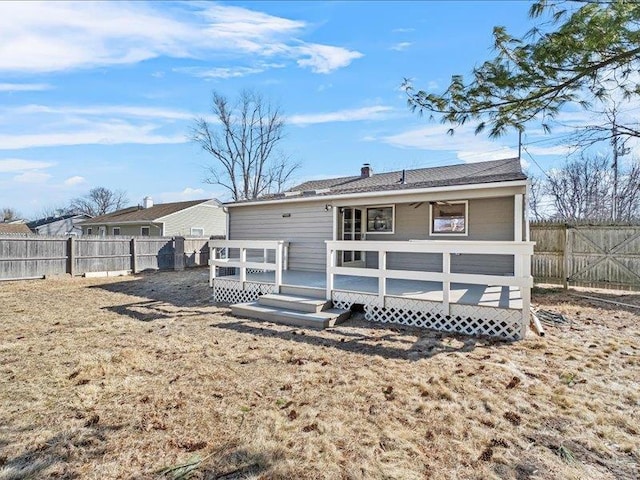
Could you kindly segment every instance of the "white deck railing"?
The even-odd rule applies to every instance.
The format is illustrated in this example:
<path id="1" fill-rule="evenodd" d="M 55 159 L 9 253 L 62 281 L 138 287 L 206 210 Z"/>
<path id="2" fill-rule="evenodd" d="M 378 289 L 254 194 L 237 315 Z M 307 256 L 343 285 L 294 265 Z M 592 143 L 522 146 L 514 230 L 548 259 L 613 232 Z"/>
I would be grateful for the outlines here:
<path id="1" fill-rule="evenodd" d="M 210 253 L 209 262 L 210 269 L 209 284 L 213 287 L 213 282 L 216 276 L 216 267 L 234 267 L 240 269 L 240 281 L 245 282 L 247 278 L 247 269 L 266 270 L 275 272 L 275 285 L 279 288 L 282 283 L 282 272 L 287 269 L 288 259 L 288 242 L 281 240 L 272 241 L 232 240 L 209 240 Z M 261 262 L 259 258 L 253 258 L 249 259 L 247 255 L 248 250 L 262 250 Z M 239 249 L 239 259 L 229 258 L 229 249 Z M 269 262 L 269 251 L 274 250 L 274 262 Z M 224 252 L 224 259 L 219 256 Z"/>
<path id="2" fill-rule="evenodd" d="M 452 241 L 413 240 L 407 241 L 326 241 L 327 257 L 326 284 L 327 299 L 331 299 L 331 294 L 334 288 L 334 275 L 341 275 L 371 277 L 378 278 L 378 296 L 383 299 L 387 291 L 387 279 L 395 279 L 442 282 L 443 304 L 445 311 L 449 312 L 451 283 L 475 284 L 497 286 L 513 286 L 520 287 L 523 301 L 523 311 L 528 313 L 530 305 L 530 289 L 533 284 L 531 273 L 531 258 L 535 242 L 491 241 Z M 451 273 L 451 254 L 514 255 L 514 274 L 510 276 L 460 273 Z M 396 252 L 413 253 L 433 253 L 442 255 L 442 272 L 432 272 L 413 270 L 393 270 L 387 268 L 387 254 Z M 352 251 L 355 249 L 366 252 L 378 252 L 378 268 L 341 267 L 337 265 L 338 251 Z"/>

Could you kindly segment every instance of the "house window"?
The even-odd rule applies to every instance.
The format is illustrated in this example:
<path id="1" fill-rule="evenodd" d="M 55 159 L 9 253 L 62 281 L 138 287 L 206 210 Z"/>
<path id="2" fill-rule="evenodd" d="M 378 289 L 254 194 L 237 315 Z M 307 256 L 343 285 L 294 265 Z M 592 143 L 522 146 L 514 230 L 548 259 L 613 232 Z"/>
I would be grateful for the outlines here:
<path id="1" fill-rule="evenodd" d="M 121 228 L 119 227 L 113 227 L 112 231 L 113 235 L 120 235 L 121 233 Z"/>
<path id="2" fill-rule="evenodd" d="M 431 212 L 430 235 L 468 235 L 468 202 L 435 202 L 431 204 Z"/>
<path id="3" fill-rule="evenodd" d="M 141 235 L 144 236 L 150 236 L 150 227 L 141 227 Z"/>
<path id="4" fill-rule="evenodd" d="M 382 206 L 380 207 L 371 207 L 366 209 L 367 213 L 367 233 L 394 233 L 394 228 L 393 222 L 394 220 L 394 206 Z"/>
<path id="5" fill-rule="evenodd" d="M 191 233 L 189 233 L 193 236 L 204 236 L 204 228 L 198 227 L 197 228 L 193 227 L 191 229 Z"/>
<path id="6" fill-rule="evenodd" d="M 99 236 L 100 236 L 104 237 L 106 234 L 106 227 L 102 226 L 100 227 L 99 228 Z"/>
<path id="7" fill-rule="evenodd" d="M 92 229 L 91 227 L 87 227 L 86 232 L 87 235 L 92 235 Z"/>

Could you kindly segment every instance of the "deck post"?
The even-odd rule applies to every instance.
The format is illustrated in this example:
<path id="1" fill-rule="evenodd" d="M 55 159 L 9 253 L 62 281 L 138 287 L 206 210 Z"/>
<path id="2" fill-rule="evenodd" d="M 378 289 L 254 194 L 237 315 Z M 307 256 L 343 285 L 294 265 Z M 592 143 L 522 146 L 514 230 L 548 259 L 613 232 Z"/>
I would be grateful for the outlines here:
<path id="1" fill-rule="evenodd" d="M 522 272 L 522 276 L 528 280 L 527 286 L 521 287 L 522 303 L 522 315 L 521 338 L 525 337 L 530 318 L 531 298 L 531 288 L 530 284 L 531 274 L 531 259 L 530 255 L 524 254 L 520 256 L 522 260 L 521 266 Z"/>
<path id="2" fill-rule="evenodd" d="M 241 264 L 240 271 L 240 281 L 243 287 L 246 281 L 246 274 L 247 274 L 246 270 L 246 266 L 245 264 L 247 260 L 247 248 L 245 247 L 240 247 L 240 261 L 242 265 Z"/>
<path id="3" fill-rule="evenodd" d="M 378 294 L 379 298 L 384 306 L 384 299 L 386 295 L 386 279 L 387 257 L 387 252 L 384 250 L 378 250 Z"/>
<path id="4" fill-rule="evenodd" d="M 209 244 L 209 259 L 208 263 L 210 267 L 209 278 L 209 286 L 213 288 L 214 281 L 216 274 L 216 267 L 214 263 L 214 261 L 216 258 L 216 250 L 213 246 L 212 248 L 210 241 Z"/>
<path id="5" fill-rule="evenodd" d="M 443 307 L 446 315 L 450 315 L 450 282 L 449 277 L 450 273 L 450 252 L 443 252 L 443 274 L 446 276 L 442 283 L 443 291 Z"/>
<path id="6" fill-rule="evenodd" d="M 326 272 L 326 299 L 331 301 L 332 297 L 332 292 L 334 285 L 334 281 L 333 268 L 335 264 L 336 254 L 335 249 L 334 251 L 328 243 L 326 245 L 326 255 L 327 259 Z"/>
<path id="7" fill-rule="evenodd" d="M 280 293 L 280 288 L 282 283 L 283 267 L 283 241 L 278 241 L 276 246 L 275 253 L 275 281 L 276 293 Z M 265 264 L 267 260 L 266 256 L 267 249 L 265 249 Z"/>

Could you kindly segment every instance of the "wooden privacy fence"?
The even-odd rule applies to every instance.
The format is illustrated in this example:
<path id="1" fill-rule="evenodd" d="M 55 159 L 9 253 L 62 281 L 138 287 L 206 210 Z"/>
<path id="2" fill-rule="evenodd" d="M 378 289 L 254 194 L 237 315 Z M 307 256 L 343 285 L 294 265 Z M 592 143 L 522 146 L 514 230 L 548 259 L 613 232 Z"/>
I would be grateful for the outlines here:
<path id="1" fill-rule="evenodd" d="M 565 287 L 576 286 L 640 290 L 640 225 L 576 225 L 553 223 L 535 223 L 530 226 L 531 240 L 536 242 L 532 264 L 532 274 L 537 283 L 559 283 Z"/>
<path id="2" fill-rule="evenodd" d="M 207 265 L 209 258 L 208 242 L 211 237 L 86 237 L 66 237 L 12 236 L 0 236 L 0 280 L 11 280 L 41 278 L 48 275 L 56 275 L 69 274 L 73 276 L 101 272 L 140 272 L 148 270 L 176 270 Z"/>

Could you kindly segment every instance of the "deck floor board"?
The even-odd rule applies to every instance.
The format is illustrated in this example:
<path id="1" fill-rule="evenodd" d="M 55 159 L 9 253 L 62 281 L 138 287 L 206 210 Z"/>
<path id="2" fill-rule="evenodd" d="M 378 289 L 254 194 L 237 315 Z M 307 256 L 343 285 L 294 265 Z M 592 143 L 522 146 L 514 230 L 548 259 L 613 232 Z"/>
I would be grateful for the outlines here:
<path id="1" fill-rule="evenodd" d="M 522 309 L 522 299 L 520 289 L 516 287 L 481 285 L 452 283 L 450 290 L 450 302 L 459 304 L 506 308 Z M 441 282 L 431 282 L 396 279 L 387 279 L 387 295 L 404 297 L 441 302 L 443 298 Z M 283 272 L 283 285 L 322 289 L 326 289 L 326 274 L 322 272 L 287 270 Z M 341 275 L 336 275 L 334 279 L 334 289 L 365 293 L 378 294 L 378 278 Z M 266 283 L 273 283 L 275 278 L 273 270 L 265 272 L 247 272 L 247 281 Z M 239 279 L 239 275 L 231 275 L 219 278 Z"/>

